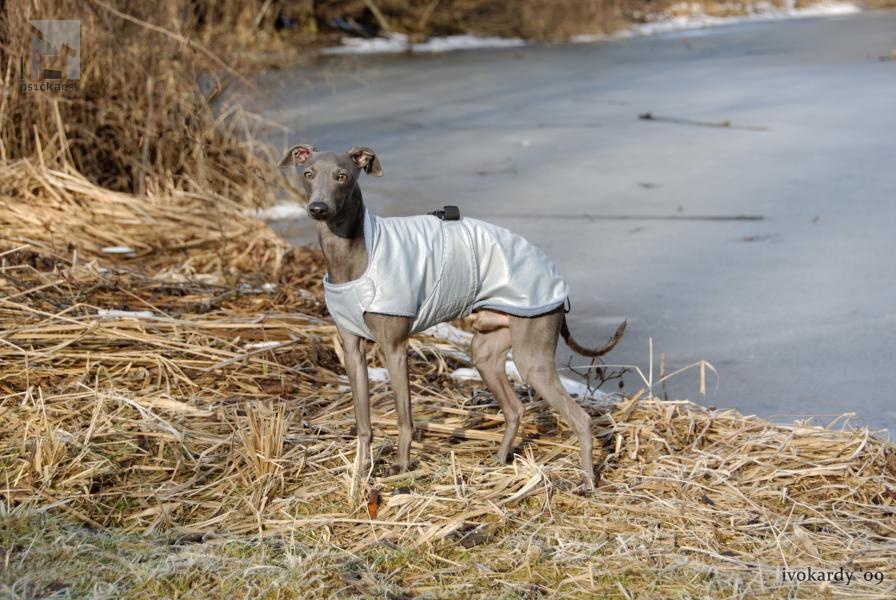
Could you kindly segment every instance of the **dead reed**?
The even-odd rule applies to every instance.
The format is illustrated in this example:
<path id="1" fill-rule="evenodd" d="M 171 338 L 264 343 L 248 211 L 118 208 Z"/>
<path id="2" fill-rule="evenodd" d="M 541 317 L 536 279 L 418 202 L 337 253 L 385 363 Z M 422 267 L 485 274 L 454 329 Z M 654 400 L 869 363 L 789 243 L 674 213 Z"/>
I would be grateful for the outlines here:
<path id="1" fill-rule="evenodd" d="M 53 3 L 54 7 L 74 11 L 98 33 L 86 39 L 84 96 L 0 96 L 0 594 L 11 597 L 311 597 L 315 596 L 528 597 L 811 596 L 892 597 L 895 590 L 896 448 L 863 428 L 774 425 L 753 417 L 635 395 L 607 407 L 589 403 L 599 444 L 600 490 L 589 498 L 576 495 L 575 443 L 538 398 L 530 399 L 515 463 L 492 465 L 504 421 L 492 397 L 474 382 L 455 383 L 448 374 L 468 363 L 453 343 L 423 336 L 412 341 L 411 371 L 418 428 L 413 471 L 399 476 L 383 476 L 398 432 L 389 390 L 381 381 L 372 386 L 377 459 L 371 473 L 355 473 L 353 417 L 338 337 L 321 301 L 319 253 L 289 247 L 244 209 L 266 201 L 275 178 L 237 108 L 216 115 L 195 81 L 228 72 L 208 54 L 214 36 L 200 23 L 186 24 L 184 12 L 133 13 L 117 2 Z M 4 85 L 12 84 L 23 33 L 12 25 L 33 14 L 35 3 L 7 2 L 0 34 Z M 780 569 L 807 567 L 882 574 L 883 579 L 806 589 L 781 580 Z M 199 2 L 239 32 L 270 16 L 268 1 L 248 12 Z"/>
<path id="2" fill-rule="evenodd" d="M 780 581 L 781 567 L 848 568 L 887 574 L 883 585 L 861 581 L 845 589 L 853 598 L 893 592 L 896 479 L 895 447 L 862 429 L 774 425 L 755 417 L 635 396 L 608 407 L 589 405 L 600 446 L 600 489 L 591 497 L 576 496 L 575 443 L 537 398 L 529 403 L 517 459 L 510 466 L 490 464 L 503 428 L 494 400 L 475 383 L 454 384 L 449 371 L 465 364 L 452 343 L 422 337 L 413 341 L 411 369 L 420 439 L 414 443 L 418 463 L 408 475 L 383 477 L 397 433 L 389 390 L 383 382 L 372 385 L 377 463 L 371 474 L 354 473 L 353 415 L 335 331 L 320 302 L 321 259 L 309 250 L 291 251 L 236 206 L 214 199 L 222 214 L 219 226 L 205 226 L 210 198 L 182 192 L 145 201 L 99 188 L 83 179 L 21 161 L 6 165 L 0 199 L 0 432 L 1 498 L 8 519 L 37 509 L 115 536 L 136 533 L 199 541 L 286 539 L 313 560 L 332 561 L 320 580 L 292 582 L 295 590 L 367 593 L 401 590 L 422 595 L 555 592 L 573 596 L 595 594 L 663 596 L 670 588 L 691 595 L 785 596 L 796 588 Z M 107 244 L 135 249 L 132 256 L 103 253 Z M 27 559 L 5 576 L 25 578 Z M 372 520 L 368 491 L 379 491 Z"/>
<path id="3" fill-rule="evenodd" d="M 211 192 L 243 202 L 263 203 L 269 198 L 276 176 L 267 147 L 254 141 L 263 124 L 222 99 L 227 86 L 244 79 L 231 65 L 246 64 L 252 53 L 244 51 L 244 46 L 267 48 L 260 33 L 243 24 L 244 16 L 256 3 L 165 2 L 161 4 L 95 0 L 84 1 L 56 0 L 45 3 L 9 0 L 0 12 L 0 75 L 4 92 L 0 99 L 0 161 L 40 157 L 39 163 L 58 169 L 66 165 L 103 188 L 150 196 L 170 190 Z M 29 19 L 71 19 L 80 20 L 82 61 L 79 89 L 54 93 L 19 91 L 29 54 Z"/>

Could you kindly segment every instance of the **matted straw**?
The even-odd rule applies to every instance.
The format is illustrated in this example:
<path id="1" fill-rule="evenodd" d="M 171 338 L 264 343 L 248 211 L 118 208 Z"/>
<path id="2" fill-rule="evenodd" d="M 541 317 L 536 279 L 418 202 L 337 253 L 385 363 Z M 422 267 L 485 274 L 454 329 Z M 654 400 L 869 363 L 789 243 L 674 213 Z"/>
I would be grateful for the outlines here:
<path id="1" fill-rule="evenodd" d="M 356 473 L 353 409 L 335 330 L 321 302 L 322 261 L 315 251 L 289 249 L 266 228 L 221 198 L 174 192 L 146 200 L 109 192 L 75 176 L 21 162 L 4 166 L 0 214 L 0 463 L 4 466 L 0 492 L 6 511 L 40 511 L 114 535 L 133 533 L 170 539 L 284 541 L 327 568 L 295 586 L 304 593 L 467 595 L 556 593 L 562 595 L 782 595 L 809 590 L 781 580 L 781 569 L 813 568 L 883 574 L 883 580 L 828 586 L 825 594 L 880 597 L 893 592 L 896 479 L 895 447 L 864 428 L 777 425 L 730 410 L 710 410 L 686 401 L 661 401 L 641 394 L 607 406 L 587 402 L 598 443 L 599 489 L 592 496 L 578 496 L 575 440 L 538 398 L 528 401 L 515 460 L 507 466 L 492 463 L 504 426 L 497 404 L 479 382 L 455 383 L 452 369 L 471 366 L 455 343 L 423 336 L 413 339 L 409 363 L 419 437 L 412 446 L 416 463 L 409 474 L 384 476 L 398 435 L 390 389 L 383 381 L 371 384 L 376 464 L 370 473 Z M 133 254 L 108 254 L 109 246 L 131 247 Z M 371 366 L 381 366 L 371 348 Z"/>

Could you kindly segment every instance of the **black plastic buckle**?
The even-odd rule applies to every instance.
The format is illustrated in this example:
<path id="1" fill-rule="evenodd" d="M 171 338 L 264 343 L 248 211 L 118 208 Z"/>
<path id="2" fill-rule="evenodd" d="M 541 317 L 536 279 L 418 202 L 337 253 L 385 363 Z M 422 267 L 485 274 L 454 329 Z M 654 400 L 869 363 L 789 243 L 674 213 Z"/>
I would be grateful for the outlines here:
<path id="1" fill-rule="evenodd" d="M 447 205 L 441 210 L 437 210 L 430 213 L 429 214 L 433 215 L 440 219 L 447 221 L 455 221 L 460 220 L 461 217 L 459 207 L 452 205 Z"/>

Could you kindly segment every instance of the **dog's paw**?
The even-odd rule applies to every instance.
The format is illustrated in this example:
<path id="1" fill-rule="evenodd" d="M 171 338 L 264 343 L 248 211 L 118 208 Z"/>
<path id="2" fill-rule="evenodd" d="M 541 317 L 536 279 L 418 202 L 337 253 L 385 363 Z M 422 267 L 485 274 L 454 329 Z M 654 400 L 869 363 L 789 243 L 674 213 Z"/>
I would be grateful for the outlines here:
<path id="1" fill-rule="evenodd" d="M 511 454 L 503 456 L 495 454 L 488 462 L 488 465 L 492 467 L 502 467 L 507 465 L 511 463 L 513 459 L 513 455 Z"/>
<path id="2" fill-rule="evenodd" d="M 596 491 L 594 480 L 591 478 L 586 476 L 582 476 L 579 484 L 573 492 L 574 494 L 585 497 L 590 496 Z"/>

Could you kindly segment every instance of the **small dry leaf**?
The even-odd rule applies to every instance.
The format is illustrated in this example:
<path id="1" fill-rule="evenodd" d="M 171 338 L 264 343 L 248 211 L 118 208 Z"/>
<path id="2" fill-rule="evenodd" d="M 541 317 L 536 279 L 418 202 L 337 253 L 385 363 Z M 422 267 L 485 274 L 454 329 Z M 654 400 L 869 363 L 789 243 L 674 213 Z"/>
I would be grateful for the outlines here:
<path id="1" fill-rule="evenodd" d="M 820 558 L 820 554 L 817 548 L 813 542 L 810 535 L 806 529 L 795 523 L 792 529 L 796 539 L 807 552 L 807 553 L 816 558 Z"/>
<path id="2" fill-rule="evenodd" d="M 368 494 L 367 499 L 367 507 L 368 513 L 371 519 L 375 519 L 377 516 L 379 508 L 381 504 L 381 495 L 379 489 L 371 489 Z"/>

